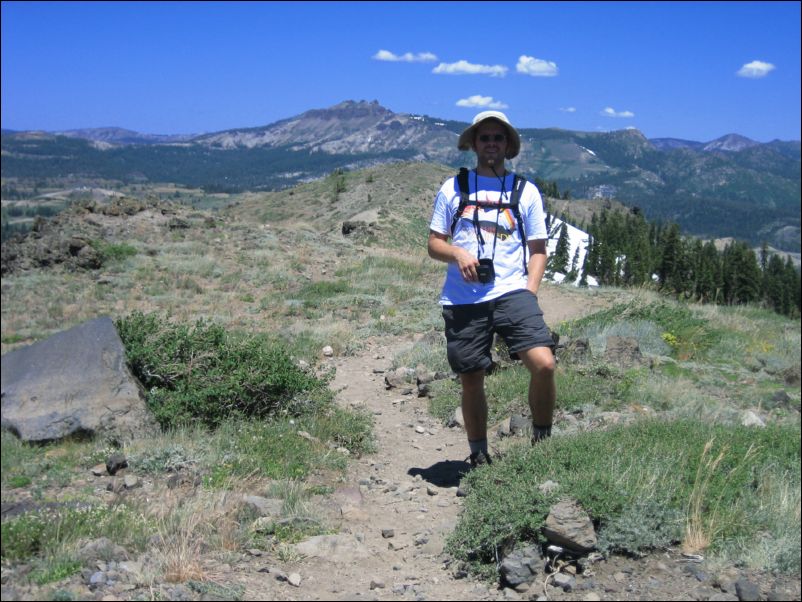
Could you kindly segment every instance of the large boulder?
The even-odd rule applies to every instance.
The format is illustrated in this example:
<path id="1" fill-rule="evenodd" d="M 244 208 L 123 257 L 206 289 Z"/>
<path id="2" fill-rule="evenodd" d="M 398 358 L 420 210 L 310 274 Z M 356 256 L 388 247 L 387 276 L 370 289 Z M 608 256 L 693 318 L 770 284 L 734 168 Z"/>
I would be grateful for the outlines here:
<path id="1" fill-rule="evenodd" d="M 2 357 L 2 428 L 12 432 L 23 440 L 42 442 L 56 440 L 75 434 L 92 436 L 103 435 L 120 441 L 158 433 L 158 426 L 146 405 L 142 387 L 126 367 L 124 346 L 110 317 L 100 317 L 23 348 L 12 351 Z"/>
<path id="2" fill-rule="evenodd" d="M 548 540 L 567 549 L 573 553 L 585 554 L 594 550 L 597 545 L 596 533 L 592 522 L 587 513 L 573 499 L 562 500 L 551 508 L 542 532 Z"/>

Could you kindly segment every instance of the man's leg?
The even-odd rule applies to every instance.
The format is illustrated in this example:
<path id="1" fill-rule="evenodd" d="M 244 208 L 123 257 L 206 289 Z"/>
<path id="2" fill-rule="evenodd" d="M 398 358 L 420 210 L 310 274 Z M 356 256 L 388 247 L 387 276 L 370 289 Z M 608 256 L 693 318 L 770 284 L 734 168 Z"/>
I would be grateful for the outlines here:
<path id="1" fill-rule="evenodd" d="M 534 430 L 533 439 L 539 439 L 537 431 L 538 427 L 543 431 L 547 430 L 549 434 L 553 420 L 553 416 L 556 400 L 556 390 L 554 374 L 556 363 L 551 349 L 547 347 L 537 347 L 518 353 L 519 357 L 530 372 L 530 382 L 528 400 L 532 416 Z"/>
<path id="2" fill-rule="evenodd" d="M 477 442 L 487 439 L 487 421 L 488 411 L 484 387 L 485 370 L 474 371 L 460 374 L 462 389 L 461 405 L 465 424 L 465 428 L 469 442 Z"/>

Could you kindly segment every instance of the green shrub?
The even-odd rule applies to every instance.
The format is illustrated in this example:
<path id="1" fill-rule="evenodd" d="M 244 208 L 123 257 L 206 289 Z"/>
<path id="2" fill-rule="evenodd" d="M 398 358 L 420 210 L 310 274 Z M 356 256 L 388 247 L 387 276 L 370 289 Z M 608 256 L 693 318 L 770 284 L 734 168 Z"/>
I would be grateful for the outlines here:
<path id="1" fill-rule="evenodd" d="M 632 553 L 668 546 L 684 535 L 685 524 L 694 519 L 710 536 L 710 553 L 723 553 L 756 538 L 786 542 L 801 529 L 798 508 L 800 481 L 799 426 L 770 426 L 760 429 L 712 426 L 689 420 L 671 422 L 655 420 L 567 437 L 555 437 L 534 447 L 527 445 L 515 446 L 489 468 L 472 471 L 465 478 L 470 491 L 461 520 L 447 544 L 448 551 L 486 577 L 495 572 L 495 551 L 513 541 L 543 541 L 540 529 L 552 503 L 563 497 L 575 498 L 595 522 L 602 550 Z M 778 565 L 763 568 L 799 570 L 799 553 L 794 558 L 774 553 Z M 559 483 L 559 489 L 546 496 L 537 487 L 548 479 Z M 718 460 L 714 466 L 705 464 L 705 454 Z M 700 482 L 699 467 L 709 469 Z M 788 498 L 793 503 L 777 504 L 779 498 Z"/>
<path id="2" fill-rule="evenodd" d="M 93 240 L 89 243 L 99 254 L 103 264 L 110 262 L 121 261 L 138 253 L 136 247 L 126 243 L 108 243 L 102 240 Z"/>
<path id="3" fill-rule="evenodd" d="M 576 321 L 569 325 L 571 337 L 598 337 L 601 330 L 605 337 L 609 334 L 621 334 L 625 336 L 635 336 L 644 350 L 651 353 L 660 354 L 671 352 L 680 359 L 703 358 L 708 350 L 718 342 L 722 335 L 721 329 L 716 329 L 703 317 L 696 315 L 691 307 L 678 302 L 662 300 L 644 304 L 641 299 L 635 299 L 629 302 L 619 304 Z"/>
<path id="4" fill-rule="evenodd" d="M 211 428 L 232 417 L 253 418 L 267 418 L 282 414 L 300 414 L 313 409 L 321 402 L 330 398 L 324 382 L 298 367 L 282 345 L 262 335 L 246 335 L 228 332 L 222 326 L 200 319 L 193 325 L 171 322 L 154 314 L 136 312 L 116 323 L 126 350 L 127 358 L 133 372 L 148 391 L 147 401 L 157 420 L 164 428 L 199 422 Z"/>

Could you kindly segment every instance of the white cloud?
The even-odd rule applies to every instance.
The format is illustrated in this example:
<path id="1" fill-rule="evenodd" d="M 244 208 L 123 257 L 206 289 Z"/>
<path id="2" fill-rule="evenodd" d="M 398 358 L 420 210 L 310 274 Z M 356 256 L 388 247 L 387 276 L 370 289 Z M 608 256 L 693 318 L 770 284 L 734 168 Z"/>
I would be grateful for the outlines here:
<path id="1" fill-rule="evenodd" d="M 574 113 L 578 110 L 574 107 L 562 107 L 558 109 L 562 112 L 570 113 Z"/>
<path id="2" fill-rule="evenodd" d="M 774 64 L 756 60 L 743 65 L 739 71 L 737 71 L 737 75 L 741 77 L 754 79 L 766 77 L 770 72 L 776 68 Z"/>
<path id="3" fill-rule="evenodd" d="M 491 97 L 478 95 L 474 95 L 464 99 L 457 100 L 456 106 L 463 107 L 480 107 L 494 109 L 504 109 L 508 108 L 508 105 L 500 101 L 496 101 Z"/>
<path id="4" fill-rule="evenodd" d="M 495 77 L 504 77 L 508 71 L 507 67 L 500 65 L 495 65 L 491 66 L 487 65 L 473 64 L 463 60 L 453 63 L 441 63 L 433 69 L 432 73 L 439 74 L 461 75 L 462 74 L 480 74 L 489 75 Z"/>
<path id="5" fill-rule="evenodd" d="M 517 72 L 535 77 L 550 77 L 557 76 L 559 72 L 556 63 L 524 55 L 521 55 L 516 66 Z"/>
<path id="6" fill-rule="evenodd" d="M 600 114 L 607 117 L 622 118 L 631 118 L 635 116 L 634 112 L 628 111 L 615 111 L 612 107 L 607 107 L 601 111 Z"/>
<path id="7" fill-rule="evenodd" d="M 429 52 L 426 52 L 414 54 L 409 52 L 399 56 L 389 51 L 381 49 L 372 58 L 376 60 L 392 62 L 433 62 L 437 60 L 437 56 Z"/>

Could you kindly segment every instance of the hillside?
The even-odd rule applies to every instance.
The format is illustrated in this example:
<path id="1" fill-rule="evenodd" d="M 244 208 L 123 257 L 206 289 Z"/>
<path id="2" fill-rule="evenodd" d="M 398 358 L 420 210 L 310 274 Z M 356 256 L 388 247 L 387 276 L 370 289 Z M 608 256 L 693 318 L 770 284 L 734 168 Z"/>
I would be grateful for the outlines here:
<path id="1" fill-rule="evenodd" d="M 157 198 L 162 189 L 137 189 L 136 195 L 94 195 L 37 226 L 24 240 L 3 245 L 3 260 L 21 259 L 2 279 L 2 349 L 5 353 L 104 314 L 120 319 L 138 312 L 154 313 L 186 326 L 206 319 L 239 336 L 263 335 L 279 341 L 297 363 L 327 382 L 334 401 L 322 411 L 278 414 L 273 420 L 231 420 L 212 432 L 191 425 L 120 445 L 104 440 L 72 440 L 30 446 L 3 432 L 3 599 L 162 599 L 305 600 L 379 598 L 462 600 L 617 598 L 623 599 L 752 598 L 799 599 L 799 467 L 800 323 L 754 307 L 715 307 L 676 302 L 644 290 L 588 289 L 545 284 L 539 294 L 548 324 L 561 334 L 555 436 L 535 449 L 512 427 L 513 417 L 524 416 L 528 371 L 499 357 L 499 369 L 487 378 L 494 465 L 467 474 L 465 434 L 455 417 L 460 393 L 446 366 L 438 293 L 445 267 L 425 254 L 426 227 L 434 193 L 452 167 L 406 163 L 330 175 L 283 191 L 219 194 L 216 212 Z M 574 555 L 549 551 L 540 521 L 564 496 L 578 500 L 591 518 L 600 553 Z M 497 558 L 515 560 L 514 550 L 528 557 L 535 574 L 514 588 L 499 578 Z M 114 452 L 126 456 L 129 467 L 112 476 L 104 464 Z M 611 349 L 618 338 L 634 341 L 639 351 L 625 358 Z M 686 523 L 711 541 L 688 541 Z M 416 376 L 400 386 L 390 379 L 411 372 Z M 190 353 L 190 364 L 208 358 Z"/>
<path id="2" fill-rule="evenodd" d="M 351 170 L 384 163 L 406 160 L 441 163 L 453 167 L 472 164 L 472 157 L 455 149 L 457 136 L 467 124 L 421 115 L 397 114 L 374 102 L 346 101 L 332 107 L 314 110 L 265 126 L 212 133 L 184 140 L 142 135 L 106 128 L 97 131 L 77 130 L 65 133 L 86 139 L 36 132 L 2 132 L 2 175 L 4 183 L 33 190 L 33 183 L 57 180 L 89 184 L 99 179 L 123 183 L 168 182 L 218 191 L 271 190 L 284 189 L 296 183 L 323 177 L 337 168 Z M 526 176 L 556 181 L 561 190 L 570 190 L 574 198 L 612 197 L 630 206 L 639 206 L 649 218 L 677 222 L 686 233 L 707 238 L 738 237 L 758 246 L 765 241 L 778 249 L 800 252 L 800 142 L 778 141 L 762 144 L 732 134 L 707 142 L 666 139 L 650 141 L 635 129 L 602 133 L 522 128 L 523 149 L 512 166 Z"/>

